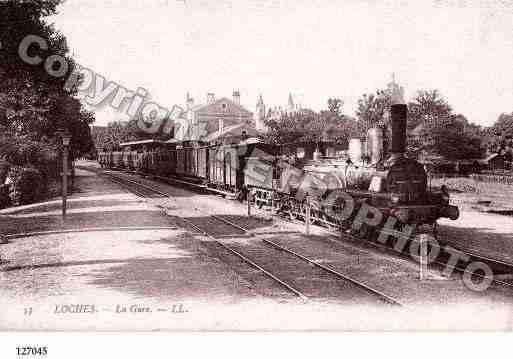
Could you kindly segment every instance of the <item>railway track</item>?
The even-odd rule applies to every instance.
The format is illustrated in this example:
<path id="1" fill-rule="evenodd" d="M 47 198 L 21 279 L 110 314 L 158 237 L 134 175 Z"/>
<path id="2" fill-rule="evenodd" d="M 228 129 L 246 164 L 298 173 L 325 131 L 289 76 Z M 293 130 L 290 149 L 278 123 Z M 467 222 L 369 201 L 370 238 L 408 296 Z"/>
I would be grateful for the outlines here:
<path id="1" fill-rule="evenodd" d="M 461 249 L 451 245 L 452 249 L 460 252 L 462 256 L 466 256 L 470 259 L 463 263 L 459 261 L 455 264 L 450 264 L 450 254 L 444 253 L 435 260 L 430 263 L 431 267 L 436 266 L 440 271 L 447 268 L 462 274 L 472 274 L 472 276 L 481 279 L 486 279 L 497 285 L 513 288 L 513 263 L 509 263 L 484 256 L 472 251 Z M 347 233 L 346 236 L 359 245 L 369 247 L 383 251 L 409 261 L 413 260 L 412 256 L 408 253 L 412 240 L 406 245 L 402 251 L 395 250 L 391 245 L 383 244 L 370 240 L 363 241 Z M 476 272 L 470 272 L 465 267 L 472 262 L 481 262 L 487 264 L 493 272 L 492 277 Z M 318 226 L 331 236 L 330 240 L 338 246 L 342 245 L 339 240 L 335 239 L 340 237 L 340 233 L 322 226 Z M 511 276 L 511 280 L 500 279 L 506 276 Z"/>
<path id="2" fill-rule="evenodd" d="M 475 251 L 471 251 L 458 248 L 454 246 L 449 246 L 459 252 L 464 256 L 468 256 L 469 260 L 464 263 L 459 261 L 455 264 L 450 264 L 448 255 L 442 255 L 430 263 L 431 268 L 435 266 L 439 269 L 448 268 L 463 275 L 466 274 L 472 274 L 473 278 L 490 280 L 494 284 L 506 287 L 513 288 L 513 263 L 509 263 L 481 255 Z M 405 246 L 403 251 L 397 251 L 389 245 L 375 242 L 370 240 L 364 241 L 349 234 L 345 234 L 352 240 L 360 245 L 366 246 L 386 252 L 406 260 L 412 261 L 413 257 L 408 253 L 409 244 Z M 471 262 L 482 262 L 488 265 L 493 271 L 492 277 L 478 272 L 469 272 L 465 267 Z M 336 231 L 333 226 L 329 227 L 312 224 L 311 225 L 322 229 L 332 236 L 331 240 L 338 245 L 342 244 L 332 237 L 340 238 L 340 231 Z M 293 223 L 298 223 L 301 221 L 297 219 L 292 220 L 287 218 L 280 217 L 282 220 Z"/>
<path id="3" fill-rule="evenodd" d="M 229 216 L 217 216 L 201 211 L 205 216 L 200 217 L 178 218 L 183 222 L 235 257 L 246 263 L 279 285 L 285 290 L 303 300 L 324 298 L 337 300 L 341 298 L 354 299 L 355 292 L 363 303 L 374 303 L 378 300 L 392 305 L 401 306 L 400 302 L 392 297 L 354 278 L 348 276 L 301 254 L 291 250 L 267 239 L 252 241 L 251 245 L 243 244 L 234 241 L 226 243 L 226 239 L 232 237 L 243 238 L 252 236 L 251 231 L 239 224 Z M 165 192 L 140 182 L 106 173 L 108 178 L 141 197 L 159 198 L 169 196 Z"/>
<path id="4" fill-rule="evenodd" d="M 489 280 L 493 283 L 502 286 L 513 288 L 513 264 L 479 254 L 477 250 L 475 251 L 460 248 L 453 245 L 440 245 L 441 249 L 448 247 L 460 253 L 464 257 L 469 258 L 465 262 L 459 261 L 454 264 L 450 264 L 450 254 L 444 252 L 429 264 L 438 266 L 440 268 L 448 268 L 462 274 L 470 274 L 476 278 Z M 356 243 L 361 244 L 365 243 L 365 245 L 397 255 L 402 258 L 410 260 L 414 259 L 408 252 L 408 251 L 413 240 L 410 239 L 408 243 L 402 251 L 397 251 L 391 245 L 383 244 L 370 240 L 364 241 L 350 234 L 346 233 L 347 236 Z M 471 272 L 465 268 L 471 262 L 481 262 L 487 264 L 493 272 L 492 277 L 478 272 Z M 330 236 L 339 238 L 343 228 L 327 222 L 322 225 L 316 224 L 311 222 L 310 225 L 322 229 L 327 232 Z M 304 223 L 304 217 L 301 221 L 301 215 L 296 215 L 293 219 L 281 216 L 280 218 L 285 221 L 291 223 Z M 340 241 L 332 239 L 337 245 L 341 245 Z M 509 276 L 509 280 L 501 279 Z"/>

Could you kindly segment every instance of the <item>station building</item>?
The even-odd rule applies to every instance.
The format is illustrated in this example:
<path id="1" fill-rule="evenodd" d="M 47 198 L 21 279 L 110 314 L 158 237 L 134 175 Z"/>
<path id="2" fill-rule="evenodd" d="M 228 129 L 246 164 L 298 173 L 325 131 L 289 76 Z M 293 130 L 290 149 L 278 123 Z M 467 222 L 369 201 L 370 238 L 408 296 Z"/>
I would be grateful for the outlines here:
<path id="1" fill-rule="evenodd" d="M 193 99 L 188 93 L 186 97 L 186 107 L 182 117 L 182 121 L 175 129 L 174 141 L 189 141 L 193 143 L 208 142 L 211 138 L 216 138 L 216 134 L 220 134 L 224 133 L 226 129 L 233 129 L 234 127 L 242 131 L 246 128 L 254 128 L 253 113 L 242 106 L 240 102 L 240 95 L 239 91 L 234 91 L 231 98 L 223 97 L 216 99 L 214 93 L 207 94 L 205 103 L 196 104 Z"/>

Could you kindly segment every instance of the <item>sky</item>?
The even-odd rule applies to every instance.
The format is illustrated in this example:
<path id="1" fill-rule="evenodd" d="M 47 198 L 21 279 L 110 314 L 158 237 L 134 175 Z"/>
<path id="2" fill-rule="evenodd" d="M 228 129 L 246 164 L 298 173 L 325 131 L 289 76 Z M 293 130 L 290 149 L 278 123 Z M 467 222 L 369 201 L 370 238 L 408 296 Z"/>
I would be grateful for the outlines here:
<path id="1" fill-rule="evenodd" d="M 487 126 L 493 124 L 500 113 L 513 111 L 513 1 L 460 1 L 252 0 L 67 0 L 59 9 L 59 14 L 48 19 L 67 37 L 72 54 L 78 63 L 131 90 L 141 87 L 149 91 L 152 100 L 163 106 L 184 105 L 187 90 L 198 103 L 205 103 L 206 92 L 214 92 L 217 97 L 230 97 L 234 89 L 240 90 L 242 104 L 254 113 L 258 94 L 262 94 L 266 106 L 286 106 L 289 92 L 301 99 L 303 106 L 318 110 L 326 108 L 327 98 L 340 97 L 344 102 L 343 113 L 354 116 L 358 98 L 379 88 L 385 88 L 393 73 L 405 90 L 407 100 L 412 98 L 419 89 L 438 89 L 457 113 L 462 113 L 472 122 Z M 124 115 L 110 108 L 96 110 L 97 124 L 103 125 L 112 120 L 123 119 Z"/>

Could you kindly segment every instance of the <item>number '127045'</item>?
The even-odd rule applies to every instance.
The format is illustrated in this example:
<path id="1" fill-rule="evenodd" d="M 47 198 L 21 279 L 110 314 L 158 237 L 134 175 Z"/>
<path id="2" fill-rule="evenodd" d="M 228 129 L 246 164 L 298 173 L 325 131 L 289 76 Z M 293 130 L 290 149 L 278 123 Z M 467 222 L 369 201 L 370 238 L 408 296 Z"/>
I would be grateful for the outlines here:
<path id="1" fill-rule="evenodd" d="M 46 356 L 48 352 L 48 351 L 47 347 L 43 346 L 44 347 L 26 346 L 21 346 L 16 348 L 17 350 L 17 356 Z"/>

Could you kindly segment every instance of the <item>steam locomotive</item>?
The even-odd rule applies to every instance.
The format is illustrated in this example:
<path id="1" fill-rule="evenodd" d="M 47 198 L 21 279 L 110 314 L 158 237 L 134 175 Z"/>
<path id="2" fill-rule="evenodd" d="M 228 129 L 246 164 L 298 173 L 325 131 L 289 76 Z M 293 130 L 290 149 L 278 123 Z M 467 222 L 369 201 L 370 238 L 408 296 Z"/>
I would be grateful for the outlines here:
<path id="1" fill-rule="evenodd" d="M 380 210 L 384 218 L 393 217 L 403 224 L 435 224 L 438 219 L 443 217 L 455 220 L 460 216 L 458 208 L 449 204 L 449 195 L 444 188 L 436 192 L 428 188 L 426 172 L 423 165 L 405 155 L 407 108 L 403 101 L 394 101 L 390 109 L 392 133 L 391 156 L 384 158 L 382 129 L 373 128 L 368 131 L 365 152 L 357 139 L 349 142 L 349 159 L 332 156 L 321 156 L 321 152 L 330 153 L 329 143 L 312 144 L 273 145 L 247 139 L 233 143 L 202 145 L 195 143 L 163 143 L 152 140 L 127 143 L 123 152 L 99 152 L 99 163 L 104 167 L 126 169 L 162 178 L 182 181 L 216 192 L 250 200 L 259 206 L 271 206 L 278 212 L 294 218 L 308 218 L 313 222 L 341 227 L 345 223 L 337 215 L 344 207 L 344 202 L 330 202 L 330 195 L 337 191 L 341 191 L 353 198 L 356 209 L 365 204 Z"/>
<path id="2" fill-rule="evenodd" d="M 391 156 L 383 159 L 383 133 L 381 129 L 372 128 L 367 132 L 366 149 L 362 150 L 361 142 L 357 139 L 351 140 L 349 144 L 349 159 L 322 157 L 314 153 L 313 158 L 300 161 L 294 165 L 274 163 L 270 172 L 278 170 L 280 175 L 273 174 L 273 178 L 279 178 L 276 182 L 259 183 L 246 175 L 245 183 L 255 194 L 255 202 L 275 206 L 279 212 L 287 213 L 292 218 L 300 217 L 305 220 L 307 207 L 309 207 L 312 221 L 329 225 L 344 226 L 336 217 L 327 213 L 337 213 L 333 206 L 341 211 L 344 203 L 333 203 L 329 201 L 330 195 L 336 191 L 342 191 L 354 201 L 355 213 L 364 204 L 374 207 L 383 214 L 383 218 L 394 217 L 402 224 L 435 224 L 438 219 L 443 217 L 455 220 L 459 217 L 458 207 L 449 204 L 449 195 L 444 186 L 436 192 L 428 188 L 428 181 L 425 167 L 416 160 L 406 157 L 406 127 L 407 109 L 405 104 L 391 104 L 392 143 Z M 260 157 L 251 157 L 246 161 L 250 165 L 253 161 L 262 162 Z M 352 216 L 344 221 L 348 225 L 355 217 Z M 272 178 L 270 173 L 266 178 Z"/>

